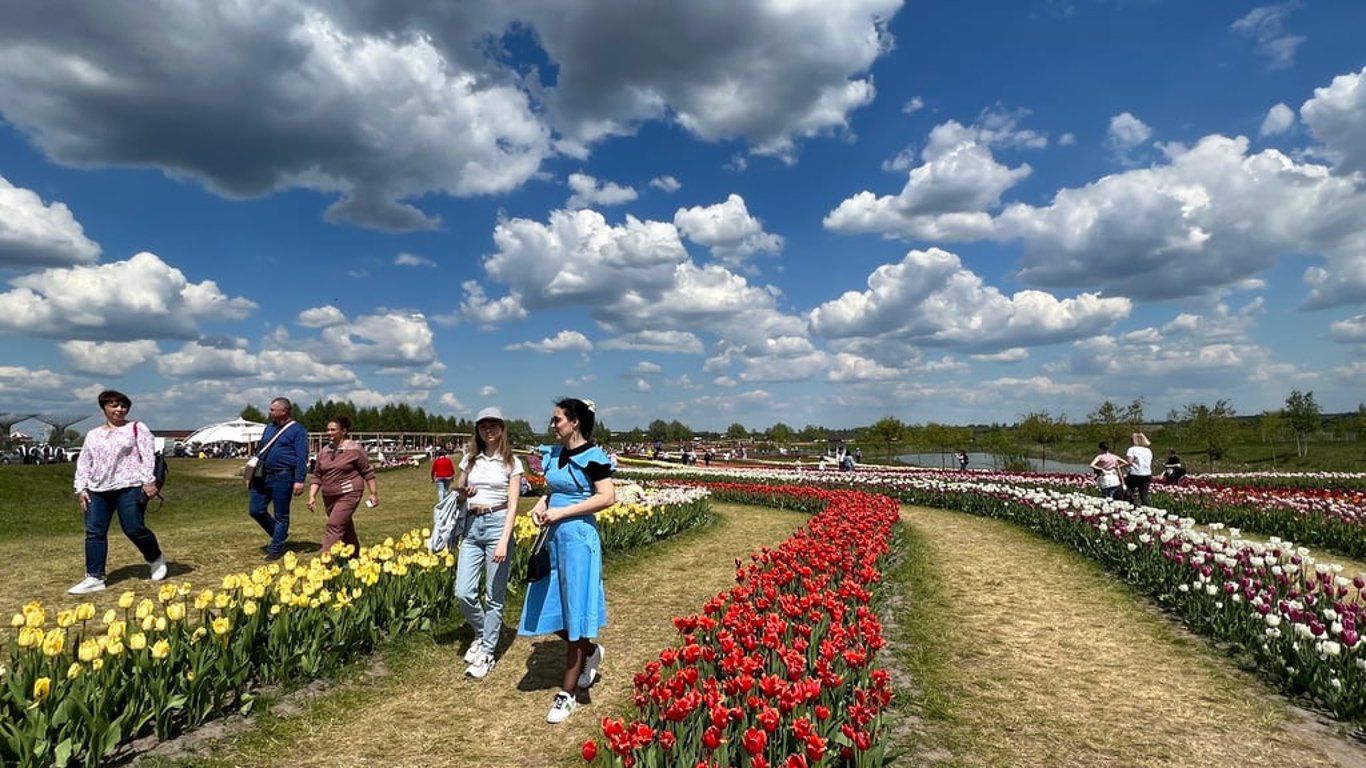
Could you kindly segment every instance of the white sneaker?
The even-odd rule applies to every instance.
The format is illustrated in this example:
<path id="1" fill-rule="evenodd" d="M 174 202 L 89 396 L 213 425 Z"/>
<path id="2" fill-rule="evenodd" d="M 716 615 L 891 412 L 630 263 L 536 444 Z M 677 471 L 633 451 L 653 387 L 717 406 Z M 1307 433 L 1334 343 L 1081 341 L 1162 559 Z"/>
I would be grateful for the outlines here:
<path id="1" fill-rule="evenodd" d="M 479 641 L 475 641 L 468 648 L 463 657 L 464 661 L 467 665 L 475 663 L 485 651 L 482 645 Z"/>
<path id="2" fill-rule="evenodd" d="M 583 668 L 577 680 L 577 687 L 582 690 L 588 688 L 594 684 L 600 676 L 600 668 L 603 658 L 604 650 L 602 644 L 598 643 L 593 653 L 585 660 Z"/>
<path id="3" fill-rule="evenodd" d="M 492 653 L 483 653 L 467 668 L 465 674 L 476 679 L 483 679 L 493 669 L 496 664 L 496 660 Z"/>
<path id="4" fill-rule="evenodd" d="M 556 724 L 566 722 L 574 711 L 576 703 L 573 695 L 564 691 L 560 691 L 556 696 L 546 718 L 548 723 Z"/>
<path id="5" fill-rule="evenodd" d="M 88 575 L 80 582 L 69 589 L 67 593 L 78 595 L 83 594 L 87 594 L 104 590 L 107 586 L 103 578 Z"/>
<path id="6" fill-rule="evenodd" d="M 163 553 L 156 560 L 150 563 L 150 577 L 152 581 L 160 581 L 165 579 L 168 574 L 168 565 Z"/>

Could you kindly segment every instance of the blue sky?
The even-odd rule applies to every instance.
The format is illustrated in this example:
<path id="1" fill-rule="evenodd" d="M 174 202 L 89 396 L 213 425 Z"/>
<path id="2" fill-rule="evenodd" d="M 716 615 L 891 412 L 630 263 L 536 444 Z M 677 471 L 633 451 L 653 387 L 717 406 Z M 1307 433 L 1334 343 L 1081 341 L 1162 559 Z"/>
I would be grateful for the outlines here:
<path id="1" fill-rule="evenodd" d="M 488 404 L 539 424 L 559 395 L 592 398 L 613 430 L 676 419 L 700 429 L 865 425 L 890 414 L 908 423 L 1009 423 L 1038 408 L 1080 420 L 1102 402 L 1146 398 L 1149 417 L 1226 397 L 1241 414 L 1279 408 L 1291 389 L 1311 390 L 1326 412 L 1356 409 L 1366 378 L 1366 4 L 1345 0 L 1288 3 L 1029 0 L 1019 2 L 540 0 L 455 4 L 426 0 L 71 3 L 59 14 L 48 4 L 2 0 L 0 81 L 0 411 L 85 411 L 105 386 L 131 394 L 137 415 L 160 428 L 195 428 L 282 393 L 299 401 L 405 402 L 466 418 Z"/>

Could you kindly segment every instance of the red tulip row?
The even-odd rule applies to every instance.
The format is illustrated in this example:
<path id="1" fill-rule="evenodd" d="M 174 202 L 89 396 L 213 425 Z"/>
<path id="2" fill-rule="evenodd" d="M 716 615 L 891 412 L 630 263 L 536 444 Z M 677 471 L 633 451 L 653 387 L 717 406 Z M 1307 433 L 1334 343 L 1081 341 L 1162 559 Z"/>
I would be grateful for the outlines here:
<path id="1" fill-rule="evenodd" d="M 876 665 L 876 652 L 885 645 L 881 624 L 870 606 L 882 559 L 887 556 L 898 513 L 895 500 L 863 492 L 805 487 L 710 483 L 714 500 L 812 509 L 815 517 L 779 546 L 750 554 L 750 562 L 736 561 L 736 586 L 706 602 L 700 614 L 674 618 L 681 642 L 663 651 L 634 677 L 636 716 L 633 720 L 603 718 L 601 736 L 583 743 L 582 757 L 593 766 L 694 766 L 698 768 L 737 766 L 800 768 L 835 765 L 867 766 L 881 764 L 882 714 L 892 698 L 889 673 Z"/>

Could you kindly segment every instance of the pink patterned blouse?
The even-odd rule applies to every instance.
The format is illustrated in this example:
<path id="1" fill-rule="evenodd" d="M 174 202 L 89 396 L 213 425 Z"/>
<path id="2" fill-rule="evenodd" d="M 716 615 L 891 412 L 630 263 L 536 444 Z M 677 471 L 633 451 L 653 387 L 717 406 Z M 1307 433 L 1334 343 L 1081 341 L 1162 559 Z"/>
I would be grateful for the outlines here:
<path id="1" fill-rule="evenodd" d="M 151 483 L 154 479 L 153 471 L 155 446 L 152 433 L 145 424 L 129 421 L 120 427 L 112 428 L 106 425 L 92 429 L 87 433 L 77 460 L 74 487 L 77 493 L 83 490 L 94 492 L 117 490 Z"/>

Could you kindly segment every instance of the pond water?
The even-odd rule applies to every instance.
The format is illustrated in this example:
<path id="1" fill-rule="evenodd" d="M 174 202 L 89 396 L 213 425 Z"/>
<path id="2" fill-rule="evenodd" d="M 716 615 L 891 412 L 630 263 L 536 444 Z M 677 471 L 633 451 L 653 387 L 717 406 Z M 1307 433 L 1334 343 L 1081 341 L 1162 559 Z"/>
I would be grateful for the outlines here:
<path id="1" fill-rule="evenodd" d="M 915 453 L 898 455 L 896 458 L 903 463 L 930 468 L 957 468 L 953 453 Z M 1031 470 L 1039 472 L 1091 474 L 1089 465 L 1062 462 L 1049 459 L 1045 465 L 1038 457 L 1029 457 Z M 968 469 L 996 469 L 995 457 L 991 454 L 986 453 L 968 452 L 969 461 Z"/>

